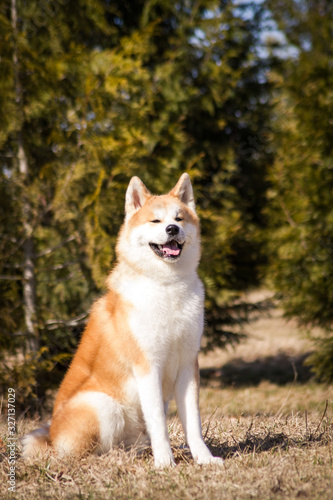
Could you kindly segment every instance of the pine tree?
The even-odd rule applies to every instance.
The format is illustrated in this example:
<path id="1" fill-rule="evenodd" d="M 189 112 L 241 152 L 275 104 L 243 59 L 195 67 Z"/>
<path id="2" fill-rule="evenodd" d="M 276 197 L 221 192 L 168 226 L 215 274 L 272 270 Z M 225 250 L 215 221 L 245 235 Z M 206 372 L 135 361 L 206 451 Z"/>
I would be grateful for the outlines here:
<path id="1" fill-rule="evenodd" d="M 59 360 L 68 358 L 75 345 L 93 298 L 103 286 L 105 274 L 114 259 L 114 242 L 121 222 L 124 190 L 127 180 L 138 170 L 138 164 L 147 153 L 145 124 L 150 106 L 150 76 L 143 64 L 147 40 L 151 34 L 150 27 L 123 39 L 114 47 L 109 47 L 105 42 L 112 31 L 106 19 L 106 11 L 88 0 L 82 7 L 89 12 L 89 16 L 81 20 L 80 28 L 73 35 L 72 27 L 77 21 L 77 7 L 62 2 L 55 15 L 38 2 L 23 2 L 11 0 L 1 6 L 1 62 L 6 71 L 1 73 L 1 113 L 5 118 L 0 138 L 1 158 L 1 191 L 0 222 L 2 226 L 0 276 L 4 322 L 1 328 L 2 347 L 14 349 L 24 346 L 26 364 L 15 372 L 8 368 L 2 375 L 16 385 L 18 393 L 21 386 L 23 395 L 29 393 L 38 367 L 49 369 Z M 102 41 L 106 44 L 103 51 L 97 44 Z"/>
<path id="2" fill-rule="evenodd" d="M 0 262 L 3 312 L 5 320 L 1 337 L 4 347 L 16 349 L 24 342 L 27 362 L 14 373 L 26 391 L 30 390 L 38 368 L 49 370 L 59 361 L 66 363 L 76 344 L 93 299 L 103 289 L 105 276 L 115 260 L 114 247 L 123 216 L 124 193 L 131 175 L 138 175 L 157 194 L 172 187 L 183 171 L 188 171 L 194 183 L 202 225 L 203 256 L 201 271 L 207 289 L 207 346 L 222 345 L 239 337 L 234 334 L 247 313 L 247 308 L 231 307 L 230 300 L 246 284 L 255 282 L 254 256 L 259 250 L 254 234 L 262 222 L 260 214 L 265 188 L 262 172 L 266 164 L 267 150 L 252 143 L 266 124 L 268 85 L 265 75 L 266 65 L 257 48 L 263 10 L 256 4 L 222 3 L 215 0 L 173 3 L 165 1 L 124 3 L 80 0 L 79 5 L 61 0 L 45 4 L 35 1 L 8 0 L 0 6 L 0 56 L 6 72 L 0 72 L 0 104 L 5 120 L 0 134 L 2 197 L 0 203 L 0 222 L 3 226 Z M 27 321 L 24 270 L 28 261 L 33 292 L 32 332 Z M 30 240 L 30 259 L 25 247 Z M 28 338 L 36 338 L 34 345 L 29 345 Z M 23 174 L 20 162 L 27 163 Z M 15 4 L 16 24 L 12 17 Z"/>
<path id="3" fill-rule="evenodd" d="M 278 89 L 276 96 L 276 115 L 274 129 L 275 160 L 270 171 L 271 188 L 269 192 L 270 202 L 268 214 L 273 224 L 269 247 L 272 255 L 269 273 L 277 290 L 282 293 L 284 306 L 288 316 L 298 318 L 303 325 L 326 328 L 326 338 L 317 339 L 317 351 L 312 359 L 318 375 L 327 382 L 333 380 L 332 333 L 333 308 L 332 279 L 333 260 L 332 245 L 333 219 L 332 215 L 333 159 L 333 130 L 329 120 L 333 109 L 333 98 L 331 90 L 333 79 L 332 61 L 333 57 L 333 7 L 330 1 L 315 2 L 308 0 L 300 7 L 299 2 L 288 0 L 268 3 L 276 20 L 287 37 L 287 42 L 293 45 L 294 57 L 285 59 L 282 74 L 277 77 Z"/>

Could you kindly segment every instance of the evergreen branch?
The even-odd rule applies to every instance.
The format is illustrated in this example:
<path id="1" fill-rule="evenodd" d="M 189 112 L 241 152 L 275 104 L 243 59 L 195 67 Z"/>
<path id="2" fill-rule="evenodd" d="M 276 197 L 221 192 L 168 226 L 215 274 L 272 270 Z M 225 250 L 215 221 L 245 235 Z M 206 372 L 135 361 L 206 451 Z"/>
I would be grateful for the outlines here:
<path id="1" fill-rule="evenodd" d="M 284 202 L 280 198 L 280 205 L 282 209 L 284 214 L 285 214 L 287 222 L 289 223 L 291 227 L 296 228 L 297 226 L 296 222 L 293 219 L 291 215 Z"/>
<path id="2" fill-rule="evenodd" d="M 24 244 L 27 240 L 27 239 L 28 238 L 24 237 L 19 240 L 16 240 L 17 245 L 10 251 L 6 254 L 2 255 L 3 260 L 4 259 L 7 259 L 15 254 Z"/>

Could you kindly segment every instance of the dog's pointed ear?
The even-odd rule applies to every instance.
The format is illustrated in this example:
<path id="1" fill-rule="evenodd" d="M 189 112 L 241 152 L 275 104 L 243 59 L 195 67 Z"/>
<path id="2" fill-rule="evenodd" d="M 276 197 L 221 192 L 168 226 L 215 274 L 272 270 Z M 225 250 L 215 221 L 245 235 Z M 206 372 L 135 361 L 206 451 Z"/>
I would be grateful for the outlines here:
<path id="1" fill-rule="evenodd" d="M 189 175 L 185 173 L 181 175 L 181 176 L 175 187 L 171 190 L 169 194 L 177 197 L 186 205 L 193 211 L 195 212 L 195 207 L 194 196 L 192 186 Z"/>
<path id="2" fill-rule="evenodd" d="M 140 209 L 144 204 L 148 198 L 152 196 L 150 192 L 143 183 L 138 177 L 134 176 L 130 181 L 126 192 L 125 203 L 125 211 L 126 215 L 130 215 Z"/>

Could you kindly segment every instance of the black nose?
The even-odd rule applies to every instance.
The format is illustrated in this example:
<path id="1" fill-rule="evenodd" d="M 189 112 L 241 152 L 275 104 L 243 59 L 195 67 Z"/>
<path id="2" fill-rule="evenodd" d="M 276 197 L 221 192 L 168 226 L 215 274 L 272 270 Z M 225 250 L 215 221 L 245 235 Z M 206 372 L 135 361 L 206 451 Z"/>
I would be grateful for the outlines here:
<path id="1" fill-rule="evenodd" d="M 171 224 L 166 227 L 166 233 L 173 236 L 179 233 L 179 227 L 177 225 Z"/>

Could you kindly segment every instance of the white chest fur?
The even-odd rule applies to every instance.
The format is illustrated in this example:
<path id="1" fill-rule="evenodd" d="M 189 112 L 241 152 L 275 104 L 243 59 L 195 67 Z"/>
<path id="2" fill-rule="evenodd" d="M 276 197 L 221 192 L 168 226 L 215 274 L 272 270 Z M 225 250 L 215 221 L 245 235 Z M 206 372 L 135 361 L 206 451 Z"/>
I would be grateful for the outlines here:
<path id="1" fill-rule="evenodd" d="M 204 295 L 203 286 L 197 275 L 193 274 L 190 278 L 164 283 L 142 276 L 118 283 L 118 289 L 126 301 L 132 305 L 129 315 L 129 323 L 131 331 L 150 362 L 163 366 L 169 361 L 171 356 L 177 357 L 180 363 L 184 356 L 188 359 L 194 357 L 199 349 L 203 326 L 203 303 Z"/>

